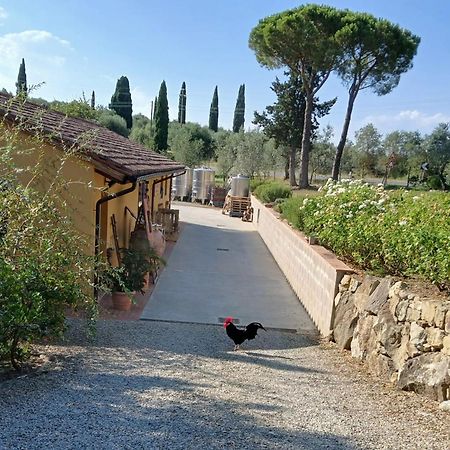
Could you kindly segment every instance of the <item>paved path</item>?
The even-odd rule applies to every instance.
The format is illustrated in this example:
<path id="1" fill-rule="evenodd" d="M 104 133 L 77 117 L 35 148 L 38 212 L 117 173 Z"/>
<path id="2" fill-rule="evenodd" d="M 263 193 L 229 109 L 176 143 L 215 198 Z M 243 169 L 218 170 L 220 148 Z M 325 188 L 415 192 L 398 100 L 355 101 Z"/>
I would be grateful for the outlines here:
<path id="1" fill-rule="evenodd" d="M 215 324 L 220 323 L 220 319 L 230 315 L 238 319 L 242 325 L 256 320 L 268 327 L 313 332 L 315 327 L 294 293 L 259 235 L 251 223 L 246 223 L 237 218 L 222 215 L 219 209 L 177 203 L 175 207 L 180 209 L 180 219 L 183 223 L 183 228 L 177 243 L 141 317 L 143 319 L 176 321 L 196 323 Z"/>
<path id="2" fill-rule="evenodd" d="M 358 364 L 348 365 L 338 352 L 320 347 L 299 334 L 270 330 L 248 344 L 245 351 L 233 352 L 223 329 L 216 326 L 142 321 L 100 321 L 96 343 L 88 344 L 78 329 L 81 324 L 74 321 L 65 343 L 40 350 L 56 355 L 56 360 L 45 372 L 0 383 L 0 449 L 16 450 L 67 449 L 103 450 L 128 449 L 165 449 L 169 450 L 210 449 L 324 449 L 449 450 L 450 415 L 436 409 L 438 405 L 419 400 L 417 396 L 385 388 L 375 379 L 366 380 L 354 372 Z"/>

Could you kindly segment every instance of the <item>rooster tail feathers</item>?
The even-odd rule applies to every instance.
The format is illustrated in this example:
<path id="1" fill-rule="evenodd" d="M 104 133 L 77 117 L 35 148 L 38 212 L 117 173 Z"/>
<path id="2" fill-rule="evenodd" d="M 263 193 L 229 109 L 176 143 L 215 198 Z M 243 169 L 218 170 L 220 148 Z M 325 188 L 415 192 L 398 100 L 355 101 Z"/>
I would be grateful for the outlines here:
<path id="1" fill-rule="evenodd" d="M 258 329 L 262 329 L 266 331 L 262 324 L 258 322 L 253 322 L 248 325 L 247 324 L 246 331 L 247 339 L 250 340 L 255 338 L 257 334 Z"/>
<path id="2" fill-rule="evenodd" d="M 261 323 L 257 322 L 253 322 L 246 326 L 247 330 L 249 327 L 251 328 L 260 329 L 264 329 L 262 330 L 267 331 Z"/>

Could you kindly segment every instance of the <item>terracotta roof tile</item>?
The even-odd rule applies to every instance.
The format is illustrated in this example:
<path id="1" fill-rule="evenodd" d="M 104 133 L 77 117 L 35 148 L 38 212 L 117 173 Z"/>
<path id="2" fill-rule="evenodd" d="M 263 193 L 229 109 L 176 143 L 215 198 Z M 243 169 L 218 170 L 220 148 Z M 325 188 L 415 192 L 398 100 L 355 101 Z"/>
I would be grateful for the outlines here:
<path id="1" fill-rule="evenodd" d="M 175 172 L 184 170 L 184 166 L 139 144 L 88 120 L 68 117 L 62 113 L 48 109 L 30 101 L 24 102 L 4 93 L 0 93 L 0 120 L 5 120 L 11 123 L 20 123 L 31 134 L 36 134 L 40 131 L 56 146 L 64 148 L 78 148 L 84 155 L 88 157 L 99 171 L 118 181 L 164 172 Z"/>

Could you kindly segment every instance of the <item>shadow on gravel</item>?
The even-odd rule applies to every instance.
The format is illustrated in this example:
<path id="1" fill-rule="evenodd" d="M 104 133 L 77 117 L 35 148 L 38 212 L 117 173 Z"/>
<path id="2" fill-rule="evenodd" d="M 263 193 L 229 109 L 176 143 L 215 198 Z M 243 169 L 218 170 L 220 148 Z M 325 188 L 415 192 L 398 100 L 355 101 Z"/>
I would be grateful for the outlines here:
<path id="1" fill-rule="evenodd" d="M 4 418 L 0 433 L 0 448 L 14 449 L 19 448 L 36 449 L 45 448 L 93 448 L 108 449 L 113 448 L 184 449 L 230 449 L 239 448 L 318 449 L 322 448 L 352 450 L 359 449 L 349 439 L 329 433 L 318 433 L 297 429 L 286 429 L 286 424 L 279 420 L 285 408 L 272 403 L 255 387 L 255 402 L 241 401 L 235 396 L 228 397 L 218 394 L 217 388 L 208 383 L 187 381 L 180 377 L 140 375 L 132 374 L 133 366 L 128 365 L 128 372 L 113 372 L 126 364 L 125 360 L 115 364 L 83 365 L 82 361 L 75 372 L 50 373 L 34 378 L 33 383 L 18 379 L 5 390 L 0 384 L 0 409 Z"/>

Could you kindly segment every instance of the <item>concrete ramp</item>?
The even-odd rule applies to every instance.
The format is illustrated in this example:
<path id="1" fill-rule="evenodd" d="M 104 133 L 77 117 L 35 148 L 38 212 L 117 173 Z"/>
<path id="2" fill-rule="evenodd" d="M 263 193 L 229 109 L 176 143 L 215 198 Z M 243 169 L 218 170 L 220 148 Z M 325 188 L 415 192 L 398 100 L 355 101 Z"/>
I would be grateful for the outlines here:
<path id="1" fill-rule="evenodd" d="M 234 316 L 242 326 L 253 321 L 262 322 L 266 327 L 309 332 L 315 332 L 315 327 L 262 240 L 251 223 L 245 223 L 238 219 L 222 215 L 220 210 L 207 207 L 178 203 L 173 206 L 180 210 L 180 220 L 182 224 L 182 232 L 168 261 L 141 316 L 141 320 L 158 320 L 214 324 L 218 324 L 225 316 Z"/>

